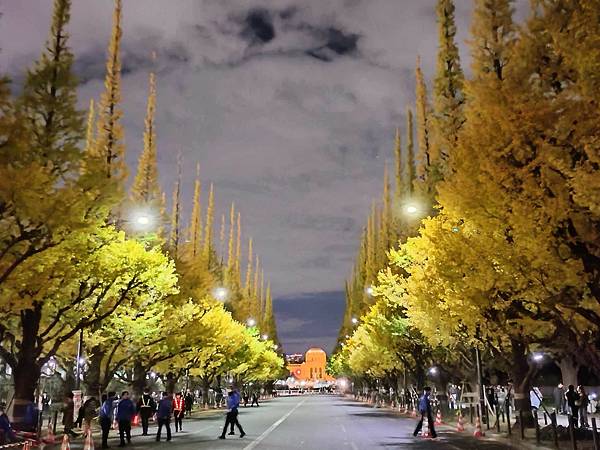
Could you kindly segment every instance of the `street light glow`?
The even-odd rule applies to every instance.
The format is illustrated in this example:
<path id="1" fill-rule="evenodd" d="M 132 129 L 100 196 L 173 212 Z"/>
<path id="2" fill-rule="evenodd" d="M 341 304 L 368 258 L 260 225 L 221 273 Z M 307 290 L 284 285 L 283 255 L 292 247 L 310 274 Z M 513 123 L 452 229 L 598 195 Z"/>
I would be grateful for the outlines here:
<path id="1" fill-rule="evenodd" d="M 537 352 L 538 353 L 534 353 L 532 357 L 534 361 L 539 362 L 543 360 L 544 356 L 544 354 L 543 353 Z"/>
<path id="2" fill-rule="evenodd" d="M 365 290 L 366 294 L 371 297 L 373 295 L 374 291 L 373 287 L 372 286 L 368 286 Z"/>
<path id="3" fill-rule="evenodd" d="M 214 290 L 213 295 L 216 299 L 220 301 L 224 301 L 227 299 L 228 295 L 228 290 L 224 287 L 219 287 Z"/>
<path id="4" fill-rule="evenodd" d="M 432 375 L 436 375 L 438 372 L 438 368 L 436 367 L 431 367 L 428 372 Z"/>
<path id="5" fill-rule="evenodd" d="M 252 318 L 249 318 L 247 321 L 247 325 L 250 327 L 254 327 L 256 325 L 256 321 Z"/>
<path id="6" fill-rule="evenodd" d="M 407 205 L 405 209 L 408 214 L 413 214 L 417 213 L 418 209 L 416 206 L 411 204 L 412 205 Z"/>
<path id="7" fill-rule="evenodd" d="M 358 323 L 358 319 L 355 317 L 354 316 L 351 320 L 351 321 L 353 324 L 357 324 Z"/>
<path id="8" fill-rule="evenodd" d="M 148 216 L 144 215 L 141 215 L 137 217 L 136 222 L 140 225 L 147 225 L 150 223 L 150 219 Z"/>
<path id="9" fill-rule="evenodd" d="M 268 341 L 269 336 L 267 334 L 263 334 L 262 337 L 262 339 L 266 341 L 267 339 Z"/>

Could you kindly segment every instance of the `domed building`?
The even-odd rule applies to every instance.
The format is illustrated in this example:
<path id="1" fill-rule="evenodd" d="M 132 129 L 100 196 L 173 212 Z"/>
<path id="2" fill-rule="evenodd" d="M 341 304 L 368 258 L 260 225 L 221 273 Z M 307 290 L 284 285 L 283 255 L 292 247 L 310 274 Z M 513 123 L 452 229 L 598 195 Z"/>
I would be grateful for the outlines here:
<path id="1" fill-rule="evenodd" d="M 299 381 L 313 382 L 324 381 L 335 381 L 335 379 L 326 373 L 327 356 L 325 351 L 320 348 L 311 348 L 304 354 L 304 361 L 300 362 L 298 357 L 299 355 L 289 355 L 287 367 L 290 373 L 290 376 Z"/>

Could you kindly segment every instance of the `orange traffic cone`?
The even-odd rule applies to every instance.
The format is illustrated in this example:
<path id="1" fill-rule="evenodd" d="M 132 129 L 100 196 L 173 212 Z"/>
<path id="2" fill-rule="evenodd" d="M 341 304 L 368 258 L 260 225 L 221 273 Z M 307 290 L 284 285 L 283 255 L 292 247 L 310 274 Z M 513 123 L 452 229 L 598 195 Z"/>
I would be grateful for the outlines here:
<path id="1" fill-rule="evenodd" d="M 464 426 L 462 414 L 463 413 L 459 412 L 458 417 L 457 428 L 457 432 L 464 432 Z"/>
<path id="2" fill-rule="evenodd" d="M 411 416 L 413 417 L 417 417 L 417 413 L 416 404 L 413 408 L 412 413 L 411 411 Z"/>
<path id="3" fill-rule="evenodd" d="M 435 424 L 437 425 L 441 425 L 442 423 L 442 416 L 441 411 L 439 408 L 436 415 Z"/>
<path id="4" fill-rule="evenodd" d="M 91 428 L 88 428 L 85 439 L 84 444 L 83 450 L 95 450 L 94 443 L 92 436 Z"/>
<path id="5" fill-rule="evenodd" d="M 64 434 L 61 446 L 61 450 L 70 450 L 70 447 L 69 438 L 67 434 Z"/>
<path id="6" fill-rule="evenodd" d="M 132 425 L 135 426 L 139 426 L 140 424 L 140 418 L 139 414 L 136 414 L 133 419 Z"/>
<path id="7" fill-rule="evenodd" d="M 484 436 L 484 432 L 482 431 L 481 424 L 479 416 L 478 415 L 476 419 L 475 430 L 473 434 L 474 437 L 480 437 Z"/>

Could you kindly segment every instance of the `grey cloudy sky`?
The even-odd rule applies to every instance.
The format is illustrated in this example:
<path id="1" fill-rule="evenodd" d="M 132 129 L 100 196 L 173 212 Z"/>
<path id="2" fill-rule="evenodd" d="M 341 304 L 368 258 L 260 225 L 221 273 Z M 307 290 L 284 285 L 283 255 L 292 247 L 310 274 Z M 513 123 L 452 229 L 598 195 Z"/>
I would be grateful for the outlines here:
<path id="1" fill-rule="evenodd" d="M 413 101 L 414 63 L 419 54 L 428 79 L 433 75 L 437 38 L 434 0 L 124 0 L 123 27 L 123 92 L 128 160 L 132 169 L 141 150 L 148 72 L 153 66 L 157 73 L 158 97 L 157 123 L 160 173 L 163 186 L 169 192 L 175 175 L 177 151 L 182 151 L 184 160 L 184 198 L 190 207 L 195 163 L 200 161 L 203 181 L 215 183 L 218 215 L 234 200 L 242 213 L 244 235 L 253 237 L 267 274 L 273 285 L 278 326 L 286 351 L 299 351 L 316 344 L 331 350 L 343 312 L 343 282 L 349 272 L 371 199 L 380 194 L 384 161 L 392 162 L 392 145 L 395 126 L 403 127 L 405 107 Z M 18 82 L 25 67 L 37 57 L 47 36 L 52 4 L 51 0 L 0 0 L 0 69 Z M 70 42 L 76 56 L 77 71 L 83 83 L 79 91 L 82 107 L 102 90 L 106 46 L 111 28 L 112 0 L 73 0 Z M 465 44 L 471 12 L 472 0 L 456 0 L 456 14 L 464 66 L 469 64 Z M 150 52 L 157 51 L 157 62 L 152 66 Z"/>

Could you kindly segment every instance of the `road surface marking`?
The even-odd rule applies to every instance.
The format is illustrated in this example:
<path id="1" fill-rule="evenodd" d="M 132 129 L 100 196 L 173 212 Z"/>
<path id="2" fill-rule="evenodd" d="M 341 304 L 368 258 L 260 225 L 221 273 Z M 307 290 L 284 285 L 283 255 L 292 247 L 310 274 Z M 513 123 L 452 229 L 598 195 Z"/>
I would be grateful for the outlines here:
<path id="1" fill-rule="evenodd" d="M 342 432 L 345 434 L 347 434 L 347 431 L 344 425 L 342 424 L 340 424 L 341 428 L 342 428 Z"/>
<path id="2" fill-rule="evenodd" d="M 287 413 L 279 419 L 274 423 L 266 430 L 255 440 L 245 447 L 244 446 L 243 450 L 252 450 L 274 430 L 283 422 L 298 408 L 309 398 L 305 398 Z"/>
<path id="3" fill-rule="evenodd" d="M 357 445 L 353 442 L 351 442 L 350 445 L 352 449 L 353 450 L 359 450 Z"/>

